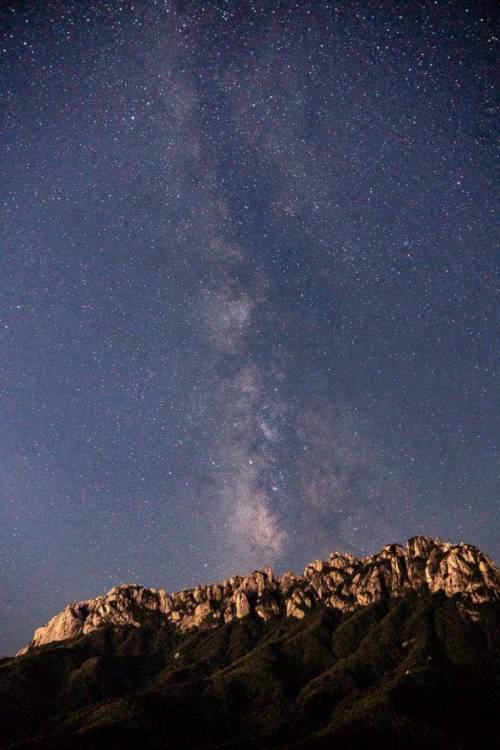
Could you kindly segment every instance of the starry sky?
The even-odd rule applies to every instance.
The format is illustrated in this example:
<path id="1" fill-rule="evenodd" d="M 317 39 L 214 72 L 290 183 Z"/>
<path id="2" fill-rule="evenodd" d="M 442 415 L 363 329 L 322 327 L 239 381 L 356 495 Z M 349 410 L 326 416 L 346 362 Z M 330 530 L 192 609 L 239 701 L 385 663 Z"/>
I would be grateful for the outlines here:
<path id="1" fill-rule="evenodd" d="M 497 413 L 494 390 L 498 345 L 495 295 L 493 2 L 341 2 L 114 0 L 4 3 L 0 12 L 1 213 L 0 272 L 0 654 L 12 653 L 67 602 L 97 595 L 120 583 L 133 581 L 173 591 L 265 565 L 301 572 L 305 563 L 338 549 L 364 555 L 418 533 L 471 542 L 498 559 Z"/>

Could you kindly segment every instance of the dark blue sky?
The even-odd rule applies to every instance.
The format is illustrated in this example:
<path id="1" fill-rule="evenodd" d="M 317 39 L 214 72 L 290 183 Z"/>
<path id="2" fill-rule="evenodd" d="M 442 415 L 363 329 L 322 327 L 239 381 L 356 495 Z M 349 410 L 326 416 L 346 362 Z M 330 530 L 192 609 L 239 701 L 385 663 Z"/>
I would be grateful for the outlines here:
<path id="1" fill-rule="evenodd" d="M 365 555 L 388 543 L 419 533 L 472 542 L 498 558 L 497 410 L 495 401 L 496 351 L 493 76 L 494 4 L 482 2 L 145 2 L 61 2 L 5 4 L 1 13 L 0 488 L 0 653 L 11 653 L 67 601 L 94 596 L 128 580 L 173 590 L 265 565 L 300 570 L 307 561 L 338 548 Z"/>

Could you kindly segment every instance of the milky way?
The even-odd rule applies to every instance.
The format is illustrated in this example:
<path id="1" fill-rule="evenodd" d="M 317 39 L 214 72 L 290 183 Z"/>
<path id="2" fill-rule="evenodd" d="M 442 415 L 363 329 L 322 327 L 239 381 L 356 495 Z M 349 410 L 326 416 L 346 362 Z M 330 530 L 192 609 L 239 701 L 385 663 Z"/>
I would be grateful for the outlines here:
<path id="1" fill-rule="evenodd" d="M 498 508 L 497 462 L 494 213 L 493 4 L 436 2 L 75 2 L 5 4 L 1 13 L 1 133 L 0 384 L 0 653 L 10 653 L 67 601 L 94 596 L 128 580 L 175 590 L 265 565 L 300 571 L 307 560 L 340 549 L 362 555 L 419 532 L 474 543 L 493 556 L 500 554 L 493 521 Z"/>

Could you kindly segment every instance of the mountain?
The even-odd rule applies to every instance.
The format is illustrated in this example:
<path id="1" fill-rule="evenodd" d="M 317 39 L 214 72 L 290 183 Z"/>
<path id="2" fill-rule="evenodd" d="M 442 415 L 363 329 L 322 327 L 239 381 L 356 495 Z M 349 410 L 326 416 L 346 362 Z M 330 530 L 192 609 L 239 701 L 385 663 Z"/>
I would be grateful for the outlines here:
<path id="1" fill-rule="evenodd" d="M 326 607 L 347 613 L 389 597 L 398 597 L 426 586 L 431 593 L 442 591 L 448 596 L 459 595 L 462 607 L 474 616 L 474 606 L 500 597 L 500 581 L 499 574 L 492 561 L 474 546 L 466 544 L 455 545 L 423 537 L 413 537 L 406 547 L 395 544 L 384 547 L 378 554 L 362 559 L 344 553 L 333 553 L 327 561 L 315 561 L 306 566 L 303 576 L 286 573 L 278 579 L 268 567 L 244 577 L 236 576 L 218 583 L 181 591 L 173 594 L 132 584 L 117 586 L 103 596 L 71 604 L 36 631 L 29 648 L 86 634 L 106 625 L 171 625 L 183 631 L 198 627 L 211 628 L 251 614 L 265 621 L 280 615 L 302 618 L 320 602 Z"/>
<path id="2" fill-rule="evenodd" d="M 17 657 L 0 661 L 0 707 L 4 706 L 1 747 L 28 750 L 83 748 L 327 748 L 339 743 L 341 747 L 450 748 L 497 747 L 500 661 L 500 575 L 492 560 L 470 544 L 455 545 L 417 536 L 405 546 L 389 545 L 371 557 L 360 559 L 339 552 L 307 566 L 302 577 L 287 573 L 278 578 L 269 569 L 172 594 L 131 584 L 116 587 L 102 597 L 71 604 L 36 632 L 30 645 Z"/>

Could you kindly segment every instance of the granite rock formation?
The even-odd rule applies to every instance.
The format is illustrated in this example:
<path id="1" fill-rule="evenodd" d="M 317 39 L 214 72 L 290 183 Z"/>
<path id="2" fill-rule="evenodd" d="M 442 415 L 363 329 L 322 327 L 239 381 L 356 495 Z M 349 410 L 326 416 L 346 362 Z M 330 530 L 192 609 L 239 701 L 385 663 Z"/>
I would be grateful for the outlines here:
<path id="1" fill-rule="evenodd" d="M 268 567 L 245 576 L 237 575 L 218 583 L 193 588 L 170 594 L 163 590 L 145 588 L 134 583 L 116 586 L 103 596 L 69 605 L 46 624 L 36 630 L 32 642 L 20 652 L 52 642 L 73 638 L 109 625 L 171 625 L 184 631 L 196 628 L 211 628 L 250 615 L 265 621 L 277 616 L 301 618 L 321 601 L 324 606 L 348 613 L 386 598 L 396 598 L 424 588 L 432 593 L 442 591 L 449 597 L 456 596 L 464 617 L 475 618 L 475 606 L 500 598 L 500 573 L 490 558 L 472 545 L 444 543 L 437 539 L 418 536 L 410 539 L 406 546 L 395 544 L 385 546 L 379 553 L 362 559 L 338 552 L 331 554 L 328 560 L 316 560 L 307 565 L 302 576 L 288 572 L 278 577 Z"/>

